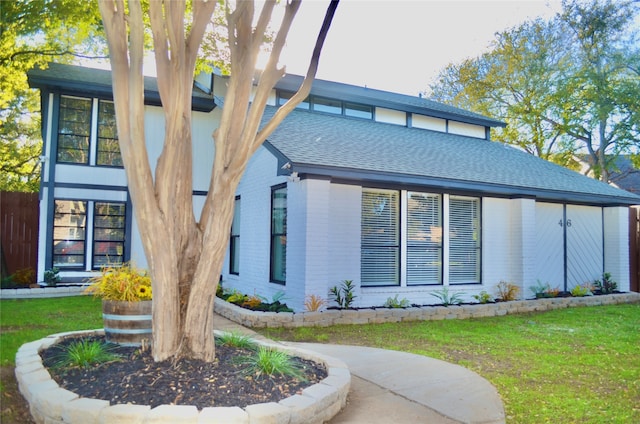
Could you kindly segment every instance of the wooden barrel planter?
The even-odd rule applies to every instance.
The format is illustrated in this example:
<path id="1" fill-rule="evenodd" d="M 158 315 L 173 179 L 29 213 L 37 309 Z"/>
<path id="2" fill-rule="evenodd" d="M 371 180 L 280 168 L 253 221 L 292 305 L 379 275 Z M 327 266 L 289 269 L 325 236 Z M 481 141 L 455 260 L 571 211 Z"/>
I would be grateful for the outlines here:
<path id="1" fill-rule="evenodd" d="M 152 336 L 152 301 L 127 302 L 123 301 L 103 300 L 102 305 L 103 317 L 105 336 L 107 341 L 125 346 L 133 346 L 150 345 Z"/>

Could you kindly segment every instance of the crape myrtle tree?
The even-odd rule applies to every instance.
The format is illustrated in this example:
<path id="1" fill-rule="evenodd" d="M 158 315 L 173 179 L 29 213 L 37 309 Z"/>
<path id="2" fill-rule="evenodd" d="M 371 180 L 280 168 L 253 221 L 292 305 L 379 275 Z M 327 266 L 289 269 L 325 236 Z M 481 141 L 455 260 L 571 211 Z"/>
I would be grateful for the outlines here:
<path id="1" fill-rule="evenodd" d="M 319 33 L 306 76 L 298 92 L 261 128 L 262 115 L 270 92 L 286 70 L 277 64 L 289 30 L 301 1 L 287 0 L 283 19 L 275 34 L 267 65 L 259 75 L 253 98 L 251 98 L 257 58 L 277 1 L 267 0 L 254 21 L 254 1 L 222 2 L 215 0 L 192 0 L 189 14 L 184 0 L 150 1 L 146 7 L 138 0 L 100 0 L 99 5 L 106 32 L 112 70 L 114 99 L 120 146 L 136 218 L 153 282 L 153 356 L 156 361 L 185 357 L 213 361 L 215 354 L 213 316 L 215 294 L 230 232 L 236 188 L 251 156 L 284 118 L 308 95 L 317 70 L 320 53 L 338 3 L 332 0 Z M 192 162 L 191 105 L 193 80 L 199 48 L 216 6 L 225 8 L 230 58 L 228 88 L 218 128 L 213 133 L 215 152 L 208 193 L 198 222 L 194 217 L 192 198 Z M 163 105 L 165 128 L 163 149 L 153 174 L 145 146 L 143 82 L 142 68 L 145 32 L 144 17 L 149 14 L 157 72 L 158 89 Z"/>

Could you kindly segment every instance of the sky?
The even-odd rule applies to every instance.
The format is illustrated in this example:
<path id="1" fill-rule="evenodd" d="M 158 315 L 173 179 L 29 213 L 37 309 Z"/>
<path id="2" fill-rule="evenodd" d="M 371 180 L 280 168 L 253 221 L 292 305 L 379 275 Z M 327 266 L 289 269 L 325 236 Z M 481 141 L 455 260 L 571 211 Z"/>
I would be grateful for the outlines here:
<path id="1" fill-rule="evenodd" d="M 424 92 L 441 70 L 449 64 L 476 57 L 489 50 L 495 34 L 537 17 L 550 18 L 562 9 L 559 0 L 352 0 L 342 0 L 339 5 L 322 52 L 317 78 L 413 95 Z M 328 4 L 328 0 L 304 0 L 297 14 L 287 40 L 287 46 L 280 60 L 289 73 L 305 75 L 310 56 Z"/>

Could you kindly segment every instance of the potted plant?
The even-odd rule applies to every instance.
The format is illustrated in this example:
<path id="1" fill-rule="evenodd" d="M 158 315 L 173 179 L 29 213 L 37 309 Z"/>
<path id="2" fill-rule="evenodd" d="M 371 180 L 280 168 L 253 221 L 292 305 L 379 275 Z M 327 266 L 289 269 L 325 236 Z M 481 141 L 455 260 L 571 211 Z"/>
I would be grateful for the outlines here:
<path id="1" fill-rule="evenodd" d="M 139 346 L 150 342 L 152 331 L 151 323 L 152 305 L 152 295 L 151 278 L 146 271 L 137 269 L 131 262 L 120 265 L 111 265 L 103 267 L 100 274 L 90 279 L 90 284 L 84 292 L 102 298 L 102 306 L 105 336 L 108 341 L 122 345 Z"/>

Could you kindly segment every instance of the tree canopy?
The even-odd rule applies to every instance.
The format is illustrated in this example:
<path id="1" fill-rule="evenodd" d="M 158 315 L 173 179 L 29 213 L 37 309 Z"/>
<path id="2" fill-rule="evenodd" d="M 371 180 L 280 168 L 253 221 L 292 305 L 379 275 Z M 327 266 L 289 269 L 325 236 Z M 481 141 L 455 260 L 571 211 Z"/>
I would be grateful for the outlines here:
<path id="1" fill-rule="evenodd" d="M 563 11 L 549 21 L 538 19 L 497 34 L 493 49 L 477 58 L 450 65 L 441 72 L 437 82 L 430 86 L 432 98 L 505 121 L 508 126 L 495 134 L 494 139 L 517 146 L 530 153 L 569 167 L 578 168 L 578 158 L 587 164 L 587 173 L 608 182 L 619 155 L 638 155 L 640 147 L 640 120 L 638 101 L 640 97 L 640 55 L 639 34 L 634 22 L 638 15 L 638 3 L 631 1 L 591 0 L 584 2 L 573 0 L 563 2 Z"/>
<path id="2" fill-rule="evenodd" d="M 2 173 L 0 179 L 0 189 L 12 191 L 37 191 L 39 187 L 39 159 L 41 146 L 38 92 L 29 89 L 26 72 L 36 66 L 45 67 L 49 61 L 68 62 L 77 57 L 99 57 L 106 46 L 99 35 L 102 26 L 96 2 L 80 2 L 73 0 L 14 0 L 0 2 L 0 156 Z"/>

